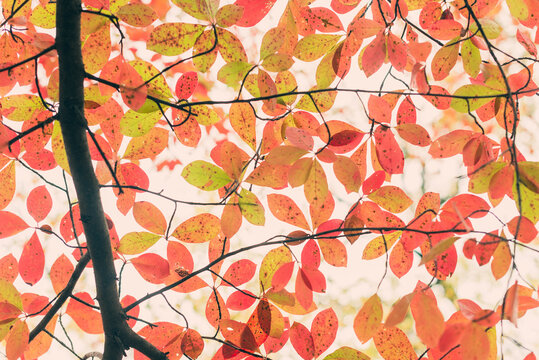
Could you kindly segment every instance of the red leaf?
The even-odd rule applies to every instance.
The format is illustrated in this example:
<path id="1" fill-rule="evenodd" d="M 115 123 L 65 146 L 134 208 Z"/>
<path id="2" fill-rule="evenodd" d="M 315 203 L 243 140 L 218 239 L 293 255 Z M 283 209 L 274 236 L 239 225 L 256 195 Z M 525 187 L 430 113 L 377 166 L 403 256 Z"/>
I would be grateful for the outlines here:
<path id="1" fill-rule="evenodd" d="M 131 260 L 131 262 L 142 277 L 147 281 L 154 284 L 158 284 L 162 283 L 163 279 L 169 275 L 169 264 L 167 260 L 156 254 L 150 253 L 145 253 Z"/>
<path id="2" fill-rule="evenodd" d="M 23 281 L 30 285 L 33 285 L 41 279 L 44 269 L 45 258 L 42 246 L 36 232 L 35 231 L 31 238 L 24 244 L 23 251 L 19 260 L 19 272 Z"/>
<path id="3" fill-rule="evenodd" d="M 397 124 L 399 125 L 403 124 L 416 123 L 416 109 L 414 104 L 412 100 L 409 96 L 406 96 L 399 106 L 397 113 Z"/>
<path id="4" fill-rule="evenodd" d="M 340 154 L 351 151 L 360 143 L 365 133 L 355 130 L 344 130 L 330 136 L 332 137 L 328 144 L 332 150 L 336 153 Z"/>
<path id="5" fill-rule="evenodd" d="M 286 287 L 286 286 L 290 280 L 295 266 L 295 262 L 289 262 L 282 265 L 277 269 L 273 275 L 271 283 L 273 291 L 277 292 L 281 290 Z"/>
<path id="6" fill-rule="evenodd" d="M 329 348 L 336 338 L 338 327 L 338 319 L 333 309 L 329 308 L 317 314 L 313 320 L 311 327 L 311 334 L 315 350 L 313 355 L 316 357 L 320 356 L 323 352 Z"/>
<path id="7" fill-rule="evenodd" d="M 386 57 L 386 46 L 385 37 L 383 33 L 379 33 L 373 41 L 368 45 L 360 58 L 361 60 L 361 67 L 365 73 L 366 76 L 369 77 L 375 73 L 382 65 Z"/>
<path id="8" fill-rule="evenodd" d="M 385 180 L 385 172 L 381 170 L 377 171 L 376 171 L 372 174 L 363 182 L 362 187 L 362 192 L 366 195 L 368 195 L 381 187 Z"/>
<path id="9" fill-rule="evenodd" d="M 195 90 L 198 85 L 198 76 L 196 72 L 191 71 L 183 74 L 181 76 L 178 80 L 175 87 L 175 92 L 178 99 L 187 99 L 193 94 Z"/>
<path id="10" fill-rule="evenodd" d="M 182 244 L 178 242 L 174 241 L 169 241 L 167 245 L 167 259 L 169 263 L 170 270 L 177 273 L 183 271 L 188 273 L 192 272 L 194 267 L 194 263 L 193 258 L 189 250 Z"/>
<path id="11" fill-rule="evenodd" d="M 52 207 L 52 199 L 50 194 L 45 185 L 43 185 L 33 189 L 28 196 L 27 201 L 27 207 L 28 211 L 33 218 L 38 222 L 42 221 L 49 213 Z"/>
<path id="12" fill-rule="evenodd" d="M 126 307 L 130 305 L 136 301 L 137 299 L 131 295 L 127 295 L 122 298 L 120 302 L 122 306 L 122 307 Z M 127 312 L 127 315 L 134 317 L 138 317 L 140 310 L 140 309 L 139 305 L 136 305 L 136 306 Z M 132 328 L 134 327 L 136 323 L 136 319 L 130 318 L 127 321 L 128 325 Z"/>
<path id="13" fill-rule="evenodd" d="M 213 327 L 217 328 L 221 320 L 230 318 L 229 312 L 225 305 L 225 303 L 223 299 L 217 290 L 214 290 L 210 295 L 206 304 L 205 314 L 208 321 Z"/>
<path id="14" fill-rule="evenodd" d="M 243 17 L 235 24 L 243 27 L 251 27 L 258 23 L 270 10 L 277 0 L 237 0 L 234 4 L 240 6 L 244 8 Z"/>
<path id="15" fill-rule="evenodd" d="M 238 290 L 231 294 L 228 298 L 226 302 L 226 307 L 231 310 L 238 311 L 243 311 L 252 306 L 256 299 L 256 296 L 249 291 L 245 290 L 241 291 Z M 250 296 L 246 294 L 252 295 Z"/>
<path id="16" fill-rule="evenodd" d="M 237 261 L 230 265 L 228 269 L 225 273 L 223 277 L 224 282 L 223 283 L 224 286 L 238 286 L 243 284 L 251 280 L 255 273 L 257 266 L 255 263 L 250 260 L 246 259 L 242 259 Z"/>
<path id="17" fill-rule="evenodd" d="M 315 349 L 314 342 L 312 336 L 310 332 L 305 326 L 298 322 L 294 322 L 289 332 L 290 336 L 290 340 L 294 348 L 300 357 L 305 360 L 312 360 L 315 356 Z"/>
<path id="18" fill-rule="evenodd" d="M 374 132 L 374 137 L 376 141 L 376 153 L 381 166 L 388 174 L 399 174 L 403 173 L 404 161 L 404 156 L 392 132 L 387 128 L 383 126 L 378 126 Z"/>
<path id="19" fill-rule="evenodd" d="M 387 36 L 387 50 L 389 59 L 393 67 L 398 71 L 403 71 L 407 63 L 407 48 L 405 44 L 401 39 L 390 32 Z"/>
<path id="20" fill-rule="evenodd" d="M 130 163 L 124 163 L 119 165 L 120 172 L 125 183 L 125 185 L 137 187 L 143 189 L 148 189 L 149 185 L 149 180 L 147 174 L 137 165 L 133 163 L 129 162 Z M 135 192 L 144 192 L 141 190 L 135 189 Z"/>
<path id="21" fill-rule="evenodd" d="M 308 266 L 314 268 L 318 268 L 320 265 L 321 256 L 320 258 L 320 249 L 316 242 L 312 239 L 309 239 L 303 248 L 301 255 L 301 262 L 303 266 Z"/>
<path id="22" fill-rule="evenodd" d="M 490 207 L 487 202 L 478 196 L 471 194 L 461 194 L 454 197 L 449 200 L 443 205 L 442 210 L 452 212 L 456 214 L 459 218 L 461 222 L 468 218 L 479 218 L 487 215 L 488 211 Z"/>
<path id="23" fill-rule="evenodd" d="M 2 325 L 10 322 L 17 318 L 22 312 L 21 309 L 10 303 L 3 301 L 4 302 L 0 302 L 0 325 Z"/>
<path id="24" fill-rule="evenodd" d="M 202 338 L 199 333 L 195 330 L 191 329 L 187 329 L 184 334 L 181 341 L 181 349 L 183 353 L 191 358 L 196 359 L 202 352 L 204 348 L 204 342 Z"/>

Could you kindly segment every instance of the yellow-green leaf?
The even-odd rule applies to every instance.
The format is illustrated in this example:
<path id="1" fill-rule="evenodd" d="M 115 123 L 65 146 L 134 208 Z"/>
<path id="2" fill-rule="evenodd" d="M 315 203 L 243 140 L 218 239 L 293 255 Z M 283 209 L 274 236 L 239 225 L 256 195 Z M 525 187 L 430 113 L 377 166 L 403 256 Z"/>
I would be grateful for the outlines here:
<path id="1" fill-rule="evenodd" d="M 294 52 L 294 56 L 303 61 L 307 61 L 308 62 L 313 61 L 323 56 L 338 42 L 341 37 L 340 35 L 322 34 L 310 34 L 301 39 L 296 45 Z"/>
<path id="2" fill-rule="evenodd" d="M 209 191 L 216 190 L 231 182 L 232 180 L 226 173 L 226 172 L 217 166 L 205 161 L 200 160 L 196 160 L 185 167 L 181 175 L 187 182 L 203 190 Z"/>
<path id="3" fill-rule="evenodd" d="M 242 214 L 247 221 L 254 225 L 258 225 L 262 226 L 265 222 L 265 212 L 264 208 L 256 196 L 256 195 L 246 189 L 242 189 L 240 193 L 238 202 Z"/>
<path id="4" fill-rule="evenodd" d="M 120 240 L 119 246 L 117 250 L 118 252 L 127 255 L 134 255 L 139 254 L 143 252 L 149 248 L 157 242 L 161 236 L 147 232 L 131 232 L 124 235 Z"/>
<path id="5" fill-rule="evenodd" d="M 190 49 L 194 46 L 195 42 L 199 35 L 203 32 L 205 27 L 203 25 L 183 23 L 165 23 L 154 28 L 146 44 L 147 49 L 163 55 L 172 56 L 179 55 Z"/>

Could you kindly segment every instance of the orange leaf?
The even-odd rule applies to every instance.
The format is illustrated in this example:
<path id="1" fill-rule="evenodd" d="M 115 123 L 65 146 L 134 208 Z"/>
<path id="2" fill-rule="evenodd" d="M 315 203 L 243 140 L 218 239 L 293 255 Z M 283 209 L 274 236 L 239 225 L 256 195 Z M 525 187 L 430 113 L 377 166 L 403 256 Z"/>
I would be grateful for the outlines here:
<path id="1" fill-rule="evenodd" d="M 318 241 L 324 260 L 329 264 L 336 267 L 347 267 L 347 252 L 346 248 L 342 242 L 338 239 L 326 238 L 319 238 Z"/>
<path id="2" fill-rule="evenodd" d="M 56 259 L 51 268 L 49 274 L 53 288 L 56 294 L 58 294 L 64 289 L 68 282 L 74 270 L 74 267 L 69 259 L 63 254 Z"/>
<path id="3" fill-rule="evenodd" d="M 13 360 L 17 359 L 21 356 L 28 345 L 29 339 L 29 331 L 28 326 L 25 322 L 18 320 L 12 326 L 8 334 L 6 341 L 6 355 L 8 360 Z"/>
<path id="4" fill-rule="evenodd" d="M 459 42 L 460 37 L 457 37 L 437 51 L 432 60 L 431 67 L 432 73 L 435 80 L 438 81 L 445 79 L 456 64 L 459 54 Z"/>
<path id="5" fill-rule="evenodd" d="M 10 212 L 6 211 L 0 211 L 0 238 L 4 238 L 12 236 L 28 228 L 28 225 L 18 216 Z"/>
<path id="6" fill-rule="evenodd" d="M 417 356 L 409 340 L 403 331 L 395 327 L 381 327 L 373 337 L 376 348 L 384 360 L 401 360 L 405 359 L 410 360 L 416 360 Z"/>
<path id="7" fill-rule="evenodd" d="M 328 191 L 328 185 L 326 176 L 324 171 L 320 163 L 315 159 L 313 159 L 313 164 L 311 170 L 307 179 L 304 186 L 304 192 L 307 199 L 310 204 L 312 204 L 321 201 L 327 197 Z"/>
<path id="8" fill-rule="evenodd" d="M 145 201 L 136 202 L 133 206 L 133 215 L 137 223 L 145 229 L 156 234 L 160 234 L 161 235 L 165 234 L 167 226 L 167 222 L 164 216 L 160 210 L 156 206 L 149 202 Z"/>
<path id="9" fill-rule="evenodd" d="M 429 146 L 432 142 L 432 141 L 428 132 L 425 128 L 420 125 L 413 123 L 402 123 L 397 126 L 396 129 L 400 137 L 411 144 L 424 147 L 425 146 Z"/>
<path id="10" fill-rule="evenodd" d="M 299 227 L 306 230 L 310 230 L 310 227 L 303 213 L 292 199 L 285 195 L 275 194 L 268 194 L 267 199 L 269 208 L 273 215 L 278 219 L 289 224 Z"/>
<path id="11" fill-rule="evenodd" d="M 254 151 L 256 148 L 256 136 L 255 125 L 256 119 L 254 111 L 248 103 L 233 103 L 230 108 L 229 116 L 230 120 L 230 123 L 232 127 L 245 143 L 247 143 Z"/>
<path id="12" fill-rule="evenodd" d="M 404 320 L 409 307 L 410 303 L 413 298 L 415 294 L 411 293 L 404 296 L 396 302 L 393 305 L 389 314 L 388 315 L 384 324 L 384 326 L 389 328 L 397 325 Z"/>
<path id="13" fill-rule="evenodd" d="M 99 334 L 103 333 L 103 329 L 101 317 L 99 312 L 91 308 L 87 305 L 75 300 L 75 298 L 71 298 L 68 303 L 66 313 L 73 319 L 80 329 L 89 334 Z M 94 301 L 90 295 L 86 292 L 80 292 L 73 295 L 89 304 L 94 305 Z"/>
<path id="14" fill-rule="evenodd" d="M 365 303 L 356 315 L 354 321 L 353 327 L 356 335 L 361 343 L 365 343 L 372 337 L 373 337 L 380 327 L 383 315 L 383 311 L 381 301 L 378 295 L 374 293 Z"/>
<path id="15" fill-rule="evenodd" d="M 410 305 L 415 323 L 416 331 L 419 337 L 426 346 L 432 347 L 436 347 L 440 338 L 444 331 L 445 326 L 443 316 L 438 307 L 434 295 L 430 289 L 425 291 L 418 289 L 411 301 Z"/>
<path id="16" fill-rule="evenodd" d="M 511 252 L 507 243 L 502 241 L 498 245 L 495 250 L 493 256 L 493 260 L 491 264 L 491 270 L 494 276 L 497 280 L 505 275 L 509 269 L 512 263 L 513 258 Z"/>
<path id="17" fill-rule="evenodd" d="M 245 180 L 247 182 L 256 185 L 270 187 L 277 189 L 285 188 L 288 184 L 288 171 L 289 167 L 285 165 L 276 165 L 266 162 L 264 162 L 254 169 L 251 173 Z"/>
<path id="18" fill-rule="evenodd" d="M 220 329 L 223 336 L 226 340 L 242 349 L 250 351 L 258 351 L 258 346 L 256 342 L 253 334 L 247 325 L 243 323 L 234 320 L 228 319 L 223 319 L 219 322 L 220 324 Z"/>
<path id="19" fill-rule="evenodd" d="M 411 206 L 413 202 L 400 187 L 389 185 L 388 186 L 384 186 L 369 194 L 368 198 L 375 202 L 383 208 L 389 211 L 394 213 L 398 213 L 402 212 Z"/>
<path id="20" fill-rule="evenodd" d="M 13 160 L 5 167 L 0 172 L 0 184 L 3 184 L 0 188 L 0 209 L 4 209 L 12 200 L 15 193 L 15 164 Z M 0 164 L 0 169 L 2 166 Z"/>
<path id="21" fill-rule="evenodd" d="M 387 50 L 389 59 L 393 67 L 398 71 L 403 71 L 407 63 L 407 48 L 405 43 L 401 39 L 390 32 L 387 36 Z"/>
<path id="22" fill-rule="evenodd" d="M 19 272 L 18 269 L 18 263 L 16 259 L 12 254 L 8 254 L 0 259 L 0 279 L 6 280 L 7 282 L 12 283 L 17 277 Z"/>
<path id="23" fill-rule="evenodd" d="M 174 231 L 172 235 L 180 241 L 183 241 L 189 243 L 200 243 L 209 241 L 218 235 L 221 230 L 220 223 L 220 219 L 214 215 L 208 213 L 204 213 L 195 216 L 181 223 Z"/>

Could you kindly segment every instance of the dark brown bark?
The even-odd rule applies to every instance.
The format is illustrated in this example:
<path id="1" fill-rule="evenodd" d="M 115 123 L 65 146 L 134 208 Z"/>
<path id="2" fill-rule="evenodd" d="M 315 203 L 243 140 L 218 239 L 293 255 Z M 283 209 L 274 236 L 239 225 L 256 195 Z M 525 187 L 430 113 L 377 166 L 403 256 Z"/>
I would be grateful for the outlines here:
<path id="1" fill-rule="evenodd" d="M 127 348 L 134 347 L 153 359 L 166 359 L 165 355 L 135 333 L 128 327 L 125 314 L 119 300 L 113 257 L 108 228 L 101 201 L 98 184 L 91 159 L 86 136 L 87 124 L 84 115 L 84 92 L 83 85 L 85 73 L 81 50 L 80 30 L 81 22 L 81 0 L 58 0 L 56 14 L 57 33 L 56 38 L 56 47 L 59 58 L 60 91 L 58 119 L 60 123 L 70 170 L 75 187 L 88 248 L 93 264 L 94 276 L 105 336 L 103 360 L 117 360 L 123 357 Z"/>

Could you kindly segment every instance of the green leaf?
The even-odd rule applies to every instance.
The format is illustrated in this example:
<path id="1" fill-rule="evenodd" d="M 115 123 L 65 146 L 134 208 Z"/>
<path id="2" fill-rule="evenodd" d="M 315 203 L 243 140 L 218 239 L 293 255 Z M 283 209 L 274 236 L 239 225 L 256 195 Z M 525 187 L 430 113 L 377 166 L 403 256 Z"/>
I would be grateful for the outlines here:
<path id="1" fill-rule="evenodd" d="M 225 171 L 217 166 L 205 161 L 200 160 L 196 160 L 185 167 L 181 175 L 187 182 L 203 190 L 208 191 L 216 190 L 231 182 L 232 181 Z"/>

